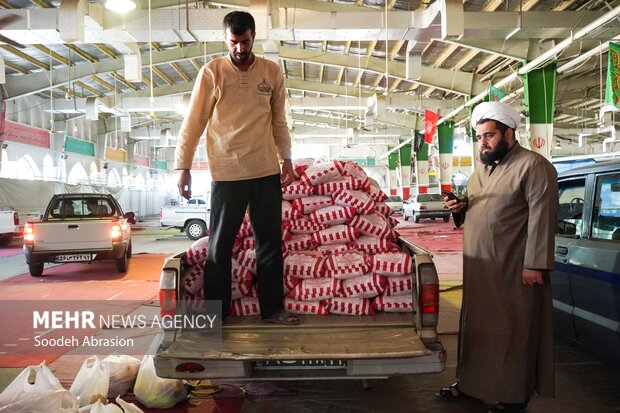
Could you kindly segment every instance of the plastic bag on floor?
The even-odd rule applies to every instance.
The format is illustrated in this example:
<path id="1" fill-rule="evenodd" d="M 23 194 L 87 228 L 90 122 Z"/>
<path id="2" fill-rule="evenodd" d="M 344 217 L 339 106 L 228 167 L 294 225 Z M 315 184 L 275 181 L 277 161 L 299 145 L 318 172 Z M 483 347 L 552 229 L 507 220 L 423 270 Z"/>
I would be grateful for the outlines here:
<path id="1" fill-rule="evenodd" d="M 182 380 L 159 378 L 156 374 L 152 355 L 145 355 L 142 361 L 136 382 L 134 386 L 134 395 L 145 407 L 162 409 L 174 407 L 177 403 L 186 399 L 188 395 L 187 389 L 184 385 Z"/>
<path id="2" fill-rule="evenodd" d="M 101 401 L 97 400 L 92 406 L 90 410 L 90 413 L 123 413 L 123 410 L 121 408 L 114 404 L 103 404 Z"/>
<path id="3" fill-rule="evenodd" d="M 109 366 L 110 377 L 107 398 L 114 398 L 123 395 L 129 391 L 133 386 L 137 377 L 141 362 L 139 359 L 126 355 L 120 355 L 114 354 L 106 357 L 102 362 L 105 363 Z"/>
<path id="4" fill-rule="evenodd" d="M 118 405 L 122 408 L 124 413 L 144 413 L 143 410 L 138 407 L 133 403 L 130 403 L 125 401 L 119 397 L 118 396 L 115 400 Z"/>
<path id="5" fill-rule="evenodd" d="M 70 392 L 74 394 L 77 398 L 80 406 L 83 406 L 94 403 L 98 400 L 105 401 L 108 393 L 110 378 L 110 373 L 109 366 L 101 361 L 97 356 L 92 356 L 85 360 L 77 374 L 70 388 Z"/>
<path id="6" fill-rule="evenodd" d="M 44 363 L 37 366 L 28 366 L 12 381 L 0 395 L 0 412 L 5 413 L 48 413 L 52 412 L 67 413 L 76 413 L 78 410 L 78 400 L 73 394 L 63 388 L 59 381 Z M 29 377 L 32 371 L 36 372 L 34 383 L 29 383 Z"/>

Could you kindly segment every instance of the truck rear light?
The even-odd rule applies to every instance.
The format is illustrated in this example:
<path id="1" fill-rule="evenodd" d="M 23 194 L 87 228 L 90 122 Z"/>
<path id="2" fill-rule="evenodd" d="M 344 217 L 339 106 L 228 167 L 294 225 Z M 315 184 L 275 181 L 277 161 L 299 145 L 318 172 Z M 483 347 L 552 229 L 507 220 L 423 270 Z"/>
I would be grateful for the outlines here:
<path id="1" fill-rule="evenodd" d="M 204 366 L 198 363 L 192 362 L 188 362 L 177 365 L 175 369 L 177 372 L 186 373 L 197 373 L 201 372 L 205 370 Z"/>
<path id="2" fill-rule="evenodd" d="M 34 230 L 31 223 L 26 223 L 25 227 L 24 228 L 24 244 L 32 244 L 34 241 Z"/>
<path id="3" fill-rule="evenodd" d="M 121 226 L 117 224 L 113 224 L 112 226 L 111 233 L 112 239 L 114 239 L 114 240 L 122 238 L 122 230 Z"/>
<path id="4" fill-rule="evenodd" d="M 439 312 L 439 286 L 437 273 L 434 264 L 430 263 L 422 263 L 417 266 L 418 276 L 420 286 L 419 291 L 419 296 L 421 319 L 421 323 L 423 327 L 432 327 L 437 325 Z"/>
<path id="5" fill-rule="evenodd" d="M 428 209 L 427 206 L 424 205 L 420 205 L 420 210 L 423 210 Z"/>
<path id="6" fill-rule="evenodd" d="M 163 218 L 163 208 L 160 208 L 160 219 Z"/>
<path id="7" fill-rule="evenodd" d="M 176 314 L 177 299 L 176 288 L 176 271 L 173 269 L 168 269 L 164 268 L 161 273 L 160 278 L 159 301 L 160 299 L 160 316 L 175 316 Z"/>
<path id="8" fill-rule="evenodd" d="M 17 212 L 14 212 L 13 215 L 13 221 L 15 226 L 18 226 L 19 224 L 19 217 Z"/>

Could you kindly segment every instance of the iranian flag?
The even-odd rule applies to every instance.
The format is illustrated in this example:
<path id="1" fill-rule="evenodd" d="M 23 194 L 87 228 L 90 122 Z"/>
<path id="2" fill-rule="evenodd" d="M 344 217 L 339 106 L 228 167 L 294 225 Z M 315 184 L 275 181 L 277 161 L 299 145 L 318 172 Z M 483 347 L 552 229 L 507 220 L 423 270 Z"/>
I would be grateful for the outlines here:
<path id="1" fill-rule="evenodd" d="M 433 139 L 439 118 L 439 114 L 429 110 L 425 110 L 425 142 L 431 144 Z"/>
<path id="2" fill-rule="evenodd" d="M 530 149 L 550 159 L 551 144 L 553 137 L 553 130 L 554 108 L 556 77 L 556 63 L 554 62 L 546 66 L 532 71 L 526 74 L 525 79 L 525 99 L 527 112 L 526 123 L 526 128 L 529 132 Z"/>

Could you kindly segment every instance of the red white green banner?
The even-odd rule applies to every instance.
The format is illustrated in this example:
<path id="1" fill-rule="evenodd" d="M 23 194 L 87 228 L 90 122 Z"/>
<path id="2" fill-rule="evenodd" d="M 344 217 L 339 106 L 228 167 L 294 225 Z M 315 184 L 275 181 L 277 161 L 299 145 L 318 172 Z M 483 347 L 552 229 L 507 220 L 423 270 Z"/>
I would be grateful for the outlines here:
<path id="1" fill-rule="evenodd" d="M 454 124 L 451 122 L 446 122 L 438 126 L 439 157 L 440 169 L 440 179 L 441 189 L 449 191 L 452 191 L 452 166 L 454 131 Z"/>
<path id="2" fill-rule="evenodd" d="M 608 69 L 606 81 L 605 102 L 605 106 L 612 106 L 616 109 L 620 109 L 620 45 L 611 42 L 609 43 L 608 60 Z"/>
<path id="3" fill-rule="evenodd" d="M 425 142 L 431 144 L 433 139 L 439 118 L 439 114 L 429 110 L 425 110 Z"/>
<path id="4" fill-rule="evenodd" d="M 526 119 L 526 128 L 529 132 L 529 137 L 530 149 L 548 158 L 552 157 L 550 151 L 553 137 L 553 129 L 556 77 L 556 61 L 544 67 L 531 71 L 525 75 L 525 86 L 524 90 L 527 116 Z"/>

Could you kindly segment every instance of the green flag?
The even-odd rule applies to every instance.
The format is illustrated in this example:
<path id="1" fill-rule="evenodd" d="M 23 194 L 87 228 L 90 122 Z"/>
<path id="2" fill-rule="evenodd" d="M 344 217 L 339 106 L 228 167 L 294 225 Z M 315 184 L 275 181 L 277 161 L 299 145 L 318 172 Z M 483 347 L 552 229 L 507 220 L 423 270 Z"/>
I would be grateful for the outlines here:
<path id="1" fill-rule="evenodd" d="M 620 45 L 611 42 L 609 43 L 608 60 L 608 70 L 606 82 L 605 105 L 609 105 L 613 106 L 617 109 L 620 109 Z"/>
<path id="2" fill-rule="evenodd" d="M 489 90 L 489 101 L 492 102 L 499 102 L 505 95 L 505 94 L 501 89 L 497 88 L 491 84 L 490 83 Z"/>

